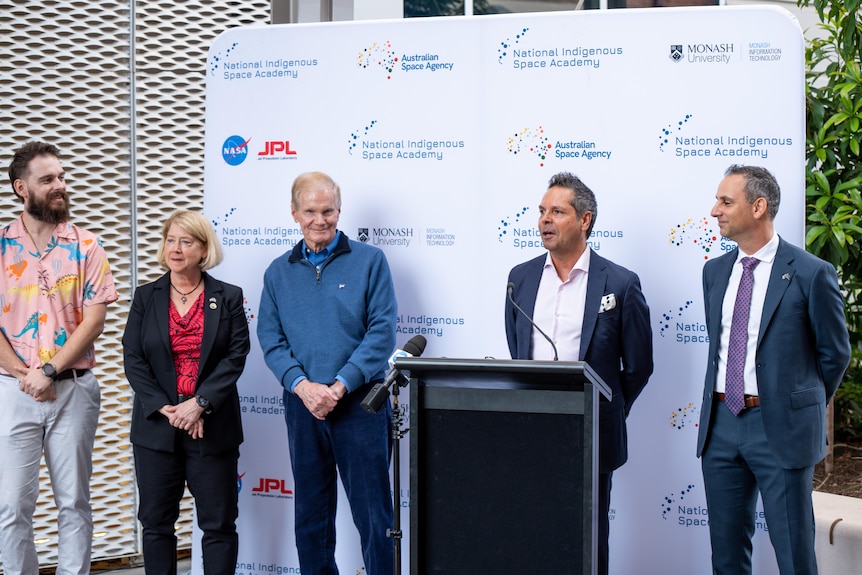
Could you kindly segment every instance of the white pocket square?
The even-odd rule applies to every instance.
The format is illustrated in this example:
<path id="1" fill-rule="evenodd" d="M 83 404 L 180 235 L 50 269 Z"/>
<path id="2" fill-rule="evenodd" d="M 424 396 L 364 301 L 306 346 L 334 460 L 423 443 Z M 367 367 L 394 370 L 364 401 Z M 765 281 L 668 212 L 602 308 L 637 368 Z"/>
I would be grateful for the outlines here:
<path id="1" fill-rule="evenodd" d="M 614 309 L 616 306 L 616 302 L 615 295 L 612 293 L 603 296 L 600 304 L 599 313 L 603 313 L 610 310 Z"/>

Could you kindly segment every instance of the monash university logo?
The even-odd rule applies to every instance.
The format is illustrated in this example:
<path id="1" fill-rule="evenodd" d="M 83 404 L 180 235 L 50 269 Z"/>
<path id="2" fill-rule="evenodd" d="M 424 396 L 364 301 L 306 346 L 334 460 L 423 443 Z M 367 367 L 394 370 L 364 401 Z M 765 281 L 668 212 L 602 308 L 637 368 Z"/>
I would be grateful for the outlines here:
<path id="1" fill-rule="evenodd" d="M 365 243 L 369 243 L 375 246 L 386 246 L 393 247 L 397 246 L 404 247 L 409 247 L 414 236 L 414 229 L 409 227 L 398 228 L 386 227 L 376 227 L 374 228 L 358 228 L 358 236 L 359 240 Z"/>
<path id="2" fill-rule="evenodd" d="M 735 52 L 735 48 L 733 43 L 724 42 L 726 43 L 701 43 L 681 45 L 670 45 L 670 50 L 669 57 L 675 62 L 686 61 L 693 64 L 729 64 Z"/>

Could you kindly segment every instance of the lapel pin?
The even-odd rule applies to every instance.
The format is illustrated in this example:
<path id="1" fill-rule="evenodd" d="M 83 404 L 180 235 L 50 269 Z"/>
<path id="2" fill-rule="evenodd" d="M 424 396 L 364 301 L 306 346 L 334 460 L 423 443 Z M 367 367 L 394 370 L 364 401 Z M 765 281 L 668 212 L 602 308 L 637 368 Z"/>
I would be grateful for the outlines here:
<path id="1" fill-rule="evenodd" d="M 785 273 L 782 277 L 783 280 L 789 280 L 791 276 L 790 275 L 789 273 Z"/>
<path id="2" fill-rule="evenodd" d="M 211 297 L 209 301 L 210 301 L 209 307 L 213 310 L 217 309 L 217 306 L 216 299 L 217 298 Z"/>

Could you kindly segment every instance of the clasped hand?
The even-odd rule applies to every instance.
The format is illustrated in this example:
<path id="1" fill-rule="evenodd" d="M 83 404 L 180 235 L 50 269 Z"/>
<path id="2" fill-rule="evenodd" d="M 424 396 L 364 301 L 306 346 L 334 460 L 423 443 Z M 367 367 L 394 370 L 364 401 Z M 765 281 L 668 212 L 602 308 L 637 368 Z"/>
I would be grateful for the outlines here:
<path id="1" fill-rule="evenodd" d="M 341 381 L 336 381 L 330 385 L 318 383 L 305 379 L 299 382 L 294 389 L 294 394 L 300 398 L 307 409 L 314 417 L 323 421 L 336 406 L 338 402 L 347 392 L 346 388 Z"/>
<path id="2" fill-rule="evenodd" d="M 36 368 L 28 370 L 24 378 L 19 380 L 19 389 L 23 392 L 33 397 L 34 401 L 41 402 L 57 399 L 53 380 L 42 373 L 41 368 Z"/>
<path id="3" fill-rule="evenodd" d="M 199 439 L 203 437 L 204 433 L 204 421 L 201 416 L 203 413 L 204 409 L 198 405 L 196 399 L 193 397 L 177 405 L 165 405 L 159 410 L 168 420 L 171 426 L 187 431 L 190 436 L 194 439 Z"/>

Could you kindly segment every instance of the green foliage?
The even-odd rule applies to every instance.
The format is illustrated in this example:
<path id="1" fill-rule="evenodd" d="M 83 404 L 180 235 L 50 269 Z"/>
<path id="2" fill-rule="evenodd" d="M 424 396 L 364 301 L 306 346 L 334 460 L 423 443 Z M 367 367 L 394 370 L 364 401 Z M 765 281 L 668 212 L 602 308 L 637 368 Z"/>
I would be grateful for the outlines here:
<path id="1" fill-rule="evenodd" d="M 846 380 L 834 397 L 835 419 L 835 437 L 837 442 L 862 439 L 862 387 L 859 383 L 862 377 L 857 367 L 848 371 L 848 375 Z"/>
<path id="2" fill-rule="evenodd" d="M 807 111 L 806 156 L 807 250 L 835 264 L 846 300 L 845 308 L 853 353 L 850 368 L 835 399 L 836 432 L 839 437 L 862 437 L 862 297 L 862 162 L 860 158 L 860 141 L 862 137 L 862 73 L 859 68 L 862 52 L 862 20 L 860 16 L 860 0 L 798 0 L 801 7 L 813 5 L 820 19 L 821 37 L 808 40 L 806 44 L 806 95 Z"/>
<path id="3" fill-rule="evenodd" d="M 464 15 L 464 0 L 404 0 L 404 18 L 418 17 L 449 16 Z M 492 13 L 493 11 L 489 5 L 487 0 L 474 0 L 473 10 L 473 14 L 478 15 Z"/>
<path id="4" fill-rule="evenodd" d="M 862 365 L 860 365 L 860 353 L 855 353 L 850 367 L 841 386 L 834 397 L 835 425 L 835 431 L 836 441 L 859 440 L 862 436 Z"/>

